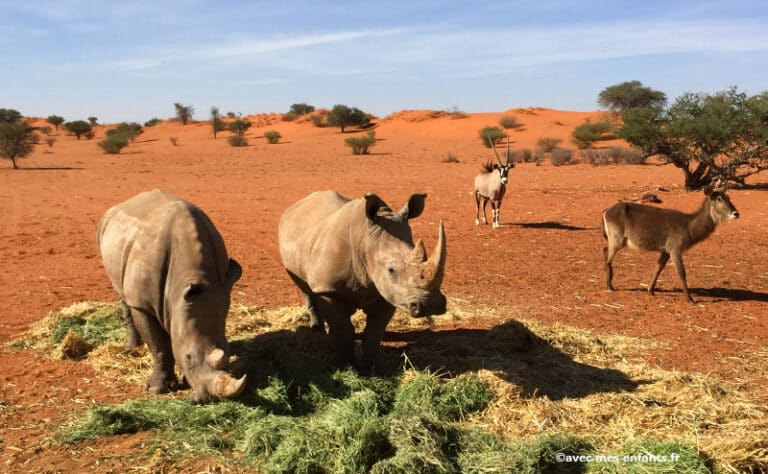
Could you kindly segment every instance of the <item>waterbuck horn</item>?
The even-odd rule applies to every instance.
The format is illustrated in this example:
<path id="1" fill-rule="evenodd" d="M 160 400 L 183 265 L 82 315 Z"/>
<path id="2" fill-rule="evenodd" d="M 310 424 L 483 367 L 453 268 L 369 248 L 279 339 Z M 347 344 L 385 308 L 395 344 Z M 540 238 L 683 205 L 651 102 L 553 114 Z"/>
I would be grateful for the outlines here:
<path id="1" fill-rule="evenodd" d="M 220 348 L 215 348 L 207 355 L 206 360 L 209 366 L 215 369 L 223 370 L 228 365 L 228 361 L 225 352 Z"/>
<path id="2" fill-rule="evenodd" d="M 428 284 L 432 288 L 437 288 L 441 285 L 444 274 L 445 261 L 446 257 L 446 241 L 443 221 L 440 221 L 438 240 L 434 251 L 427 261 L 423 265 L 423 275 Z"/>
<path id="3" fill-rule="evenodd" d="M 715 181 L 712 186 L 713 191 L 719 192 L 723 192 L 726 191 L 727 183 L 722 177 L 718 177 Z"/>
<path id="4" fill-rule="evenodd" d="M 211 393 L 218 398 L 229 398 L 239 396 L 243 391 L 246 384 L 247 375 L 243 375 L 240 379 L 236 379 L 227 373 L 225 372 L 220 372 L 215 378 L 212 385 Z"/>
<path id="5" fill-rule="evenodd" d="M 503 167 L 503 165 L 497 152 L 495 147 L 495 143 L 491 140 L 490 135 L 486 135 L 487 141 L 488 139 L 489 147 L 492 149 L 499 164 L 499 165 Z"/>

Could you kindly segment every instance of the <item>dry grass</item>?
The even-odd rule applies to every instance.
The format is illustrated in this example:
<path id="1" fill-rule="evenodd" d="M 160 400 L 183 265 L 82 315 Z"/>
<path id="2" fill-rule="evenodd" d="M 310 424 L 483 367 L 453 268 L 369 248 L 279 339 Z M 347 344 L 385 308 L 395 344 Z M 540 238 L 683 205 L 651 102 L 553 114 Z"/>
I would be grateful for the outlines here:
<path id="1" fill-rule="evenodd" d="M 768 423 L 765 387 L 754 381 L 768 372 L 768 348 L 728 361 L 737 376 L 727 381 L 708 376 L 663 370 L 644 363 L 644 353 L 660 347 L 657 341 L 596 333 L 560 325 L 549 326 L 523 319 L 512 309 L 503 314 L 494 308 L 471 306 L 462 300 L 450 300 L 447 314 L 429 320 L 412 318 L 397 312 L 389 328 L 390 339 L 406 341 L 387 351 L 391 359 L 403 361 L 419 371 L 395 372 L 403 385 L 429 366 L 447 381 L 463 374 L 474 374 L 493 391 L 494 397 L 487 409 L 469 415 L 463 423 L 495 435 L 507 443 L 533 443 L 545 436 L 570 436 L 588 441 L 598 455 L 619 452 L 627 445 L 653 439 L 690 446 L 721 472 L 732 472 L 768 470 Z M 308 319 L 305 309 L 297 307 L 269 309 L 235 305 L 231 311 L 226 330 L 235 347 L 259 340 L 259 353 L 242 352 L 239 357 L 247 359 L 269 353 L 285 353 L 285 334 L 298 339 Z M 89 353 L 86 360 L 117 383 L 142 383 L 151 370 L 151 361 L 145 350 L 127 351 L 123 341 L 106 341 Z M 12 342 L 12 347 L 45 349 L 54 357 L 58 346 L 50 341 L 57 327 L 70 318 L 98 318 L 101 313 L 119 314 L 115 304 L 81 303 L 48 315 L 19 341 Z M 332 344 L 327 342 L 314 347 L 301 346 L 305 351 L 332 351 Z M 364 316 L 360 312 L 352 317 L 358 332 L 364 327 Z M 261 367 L 259 359 L 251 362 Z"/>

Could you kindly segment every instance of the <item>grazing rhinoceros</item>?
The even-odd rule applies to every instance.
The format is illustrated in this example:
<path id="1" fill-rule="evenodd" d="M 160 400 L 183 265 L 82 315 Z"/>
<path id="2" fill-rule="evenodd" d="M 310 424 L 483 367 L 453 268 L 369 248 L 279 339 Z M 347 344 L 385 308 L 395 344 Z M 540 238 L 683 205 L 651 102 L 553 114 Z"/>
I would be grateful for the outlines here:
<path id="1" fill-rule="evenodd" d="M 441 221 L 437 246 L 431 257 L 427 259 L 425 246 L 420 239 L 414 245 L 408 219 L 418 217 L 424 209 L 425 194 L 414 194 L 399 212 L 393 212 L 376 194 L 368 194 L 362 199 L 350 200 L 330 190 L 311 194 L 289 207 L 282 215 L 279 224 L 279 248 L 283 264 L 291 277 L 305 296 L 313 329 L 324 330 L 324 322 L 328 323 L 331 334 L 336 338 L 338 362 L 354 364 L 354 328 L 349 317 L 360 307 L 366 314 L 367 320 L 363 336 L 363 366 L 368 369 L 376 362 L 382 337 L 396 307 L 416 318 L 446 312 L 446 298 L 440 291 L 446 256 L 445 231 Z"/>
<path id="2" fill-rule="evenodd" d="M 175 386 L 174 361 L 178 363 L 185 378 L 193 390 L 193 401 L 202 402 L 214 397 L 235 397 L 245 388 L 245 376 L 238 380 L 225 371 L 229 358 L 229 350 L 225 335 L 225 320 L 230 304 L 230 294 L 233 284 L 241 277 L 241 267 L 236 261 L 229 259 L 222 237 L 206 215 L 192 204 L 158 189 L 142 193 L 109 209 L 102 218 L 98 227 L 98 244 L 106 271 L 121 301 L 128 330 L 128 346 L 132 348 L 143 341 L 147 343 L 154 360 L 154 370 L 146 385 L 151 393 L 167 392 Z"/>

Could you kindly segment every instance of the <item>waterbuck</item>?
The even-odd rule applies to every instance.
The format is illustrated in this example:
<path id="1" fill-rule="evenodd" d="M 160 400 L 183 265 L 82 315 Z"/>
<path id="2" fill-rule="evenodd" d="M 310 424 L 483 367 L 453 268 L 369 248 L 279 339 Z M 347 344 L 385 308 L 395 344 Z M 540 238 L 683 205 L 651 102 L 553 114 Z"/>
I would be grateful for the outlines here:
<path id="1" fill-rule="evenodd" d="M 494 142 L 487 136 L 490 148 L 492 148 L 498 164 L 493 163 L 489 161 L 483 168 L 483 171 L 475 177 L 474 186 L 474 193 L 476 204 L 476 217 L 475 224 L 480 225 L 480 210 L 482 201 L 483 224 L 487 224 L 486 209 L 487 203 L 491 201 L 493 216 L 493 228 L 496 229 L 501 227 L 499 220 L 500 209 L 506 189 L 507 178 L 509 170 L 515 167 L 514 162 L 510 162 L 510 157 L 509 138 L 507 137 L 506 165 L 502 163 L 498 154 L 496 151 Z"/>
<path id="2" fill-rule="evenodd" d="M 673 263 L 681 280 L 684 294 L 690 302 L 694 302 L 689 292 L 682 257 L 683 252 L 695 244 L 707 238 L 724 219 L 737 219 L 739 214 L 726 193 L 725 182 L 719 181 L 713 186 L 704 187 L 705 199 L 698 211 L 690 214 L 671 209 L 666 209 L 628 202 L 619 202 L 605 211 L 602 216 L 604 235 L 607 240 L 607 245 L 604 249 L 607 284 L 608 289 L 613 291 L 612 279 L 613 275 L 612 262 L 617 252 L 625 246 L 647 251 L 657 250 L 661 252 L 657 267 L 649 287 L 649 293 L 653 295 L 657 279 L 671 257 Z"/>

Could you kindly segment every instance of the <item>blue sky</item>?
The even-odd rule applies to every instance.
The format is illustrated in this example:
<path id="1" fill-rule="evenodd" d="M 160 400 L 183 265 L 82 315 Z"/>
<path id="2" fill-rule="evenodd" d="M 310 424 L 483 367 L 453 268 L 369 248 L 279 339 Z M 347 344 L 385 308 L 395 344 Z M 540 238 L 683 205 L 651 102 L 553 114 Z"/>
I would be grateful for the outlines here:
<path id="1" fill-rule="evenodd" d="M 244 114 L 287 111 L 292 103 L 305 102 L 322 108 L 342 103 L 382 116 L 407 108 L 449 109 L 455 107 L 467 112 L 502 111 L 514 107 L 539 106 L 578 111 L 597 110 L 596 97 L 604 87 L 635 79 L 674 98 L 686 91 L 712 92 L 734 86 L 751 94 L 768 90 L 768 1 L 732 1 L 578 1 L 572 0 L 444 1 L 242 1 L 214 2 L 178 0 L 164 1 L 0 0 L 0 108 L 13 108 L 28 116 L 63 115 L 68 121 L 96 116 L 102 122 L 137 121 L 174 116 L 173 102 L 194 106 L 197 119 L 207 119 L 210 107 Z"/>

